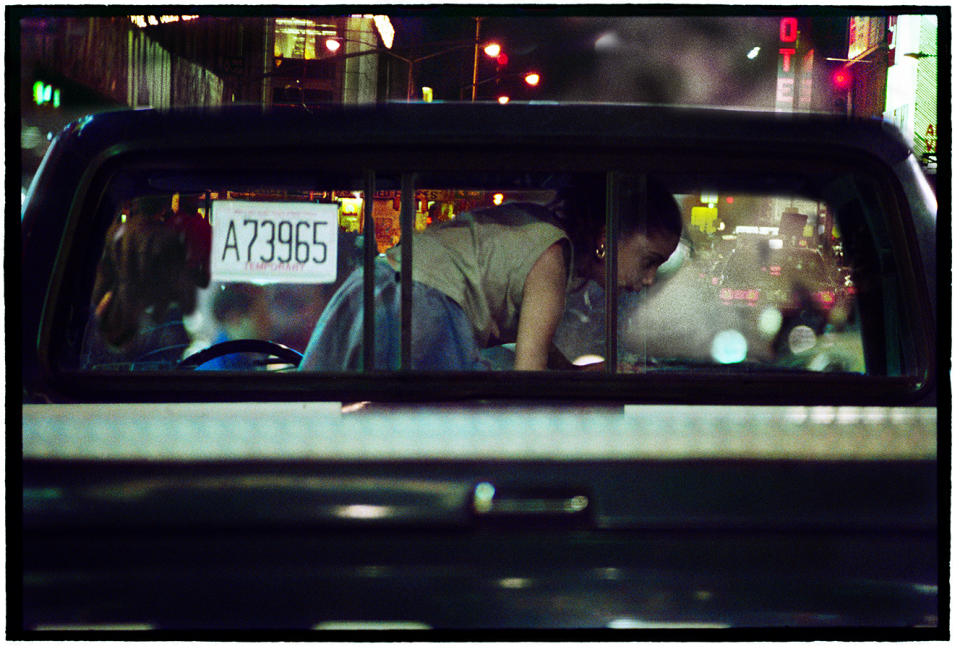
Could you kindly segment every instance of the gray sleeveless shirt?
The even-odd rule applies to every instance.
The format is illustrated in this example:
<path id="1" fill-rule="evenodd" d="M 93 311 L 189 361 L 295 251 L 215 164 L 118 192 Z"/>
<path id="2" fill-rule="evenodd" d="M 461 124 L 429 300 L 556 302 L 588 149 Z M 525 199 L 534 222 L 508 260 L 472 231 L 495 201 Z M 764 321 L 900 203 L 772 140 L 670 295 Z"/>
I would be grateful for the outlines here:
<path id="1" fill-rule="evenodd" d="M 551 213 L 539 205 L 515 203 L 458 214 L 454 219 L 415 234 L 413 240 L 414 259 L 413 280 L 441 291 L 462 307 L 473 328 L 475 338 L 481 347 L 492 341 L 515 341 L 525 280 L 534 263 L 547 248 L 559 241 L 565 241 L 569 253 L 567 257 L 572 268 L 572 246 L 563 229 L 546 219 Z M 398 245 L 386 252 L 394 268 L 399 268 L 400 250 Z"/>

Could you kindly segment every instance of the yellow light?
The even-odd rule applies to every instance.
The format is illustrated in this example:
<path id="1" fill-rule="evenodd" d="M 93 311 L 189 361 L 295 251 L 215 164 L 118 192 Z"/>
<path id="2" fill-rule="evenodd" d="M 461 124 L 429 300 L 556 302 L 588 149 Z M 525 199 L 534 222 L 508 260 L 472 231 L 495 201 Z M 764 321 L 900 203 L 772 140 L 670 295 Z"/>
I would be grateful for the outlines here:
<path id="1" fill-rule="evenodd" d="M 390 49 L 394 41 L 395 31 L 389 17 L 384 15 L 376 15 L 372 17 L 385 48 Z"/>
<path id="2" fill-rule="evenodd" d="M 422 95 L 423 101 L 428 103 L 433 101 L 433 89 L 427 86 L 423 86 L 421 90 L 422 90 Z"/>
<path id="3" fill-rule="evenodd" d="M 499 104 L 503 105 L 507 104 L 510 100 L 509 96 L 501 95 L 503 96 L 499 96 L 497 100 Z"/>
<path id="4" fill-rule="evenodd" d="M 493 197 L 493 203 L 496 205 L 501 205 L 504 199 L 504 195 L 501 193 L 496 193 Z"/>
<path id="5" fill-rule="evenodd" d="M 494 58 L 500 55 L 501 49 L 500 45 L 496 43 L 490 43 L 485 46 L 483 52 L 488 56 Z"/>
<path id="6" fill-rule="evenodd" d="M 540 79 L 540 74 L 533 72 L 529 72 L 524 78 L 526 83 L 531 86 L 538 86 Z"/>

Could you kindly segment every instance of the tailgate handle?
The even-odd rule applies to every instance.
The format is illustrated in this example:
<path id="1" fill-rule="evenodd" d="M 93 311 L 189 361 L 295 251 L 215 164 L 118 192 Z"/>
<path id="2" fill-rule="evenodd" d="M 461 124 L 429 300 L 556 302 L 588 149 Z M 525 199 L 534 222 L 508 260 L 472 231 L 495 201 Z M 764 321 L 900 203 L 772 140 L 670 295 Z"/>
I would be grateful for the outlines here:
<path id="1" fill-rule="evenodd" d="M 530 496 L 499 496 L 494 485 L 488 482 L 478 483 L 474 490 L 472 505 L 475 513 L 479 515 L 575 515 L 583 513 L 589 505 L 589 497 L 583 494 L 574 493 L 570 495 Z"/>

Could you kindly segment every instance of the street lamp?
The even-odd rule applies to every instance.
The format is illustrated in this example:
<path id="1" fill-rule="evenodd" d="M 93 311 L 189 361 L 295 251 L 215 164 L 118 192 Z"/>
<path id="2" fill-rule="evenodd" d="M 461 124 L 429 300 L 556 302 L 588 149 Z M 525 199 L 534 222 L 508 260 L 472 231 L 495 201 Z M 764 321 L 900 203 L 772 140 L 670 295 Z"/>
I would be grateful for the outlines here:
<path id="1" fill-rule="evenodd" d="M 475 101 L 476 97 L 478 82 L 479 62 L 480 40 L 480 28 L 483 17 L 475 17 L 474 59 L 472 80 L 471 101 Z M 484 46 L 483 50 L 485 55 L 491 58 L 496 59 L 499 66 L 505 66 L 507 62 L 507 56 L 502 51 L 500 45 L 494 42 Z"/>
<path id="2" fill-rule="evenodd" d="M 320 59 L 335 58 L 350 58 L 372 54 L 383 54 L 407 63 L 407 101 L 412 101 L 414 94 L 414 66 L 419 63 L 442 55 L 470 47 L 474 48 L 473 72 L 471 87 L 471 100 L 475 102 L 478 86 L 491 80 L 478 81 L 481 47 L 485 56 L 495 60 L 499 70 L 506 66 L 509 60 L 498 42 L 481 43 L 480 34 L 481 17 L 475 17 L 475 38 L 469 41 L 446 41 L 449 47 L 433 53 L 415 57 L 404 56 L 393 51 L 389 45 L 385 47 L 372 47 L 364 50 L 346 53 L 341 53 L 342 45 L 346 43 L 355 43 L 369 47 L 371 43 L 351 39 L 340 36 L 329 36 L 324 39 L 324 47 L 330 55 Z M 537 86 L 540 81 L 540 75 L 535 72 L 528 72 L 523 75 L 528 86 Z"/>
<path id="3" fill-rule="evenodd" d="M 348 58 L 372 54 L 384 54 L 405 62 L 408 67 L 407 90 L 407 101 L 411 101 L 414 95 L 414 88 L 413 69 L 415 64 L 449 53 L 472 47 L 479 51 L 479 40 L 460 42 L 437 52 L 413 58 L 400 55 L 388 48 L 375 48 L 341 55 L 337 54 L 343 42 L 349 42 L 370 45 L 364 42 L 337 36 L 326 38 L 325 45 L 326 49 L 332 53 L 331 59 L 337 56 Z M 505 59 L 506 55 L 502 53 L 501 46 L 495 42 L 491 42 L 483 47 L 484 53 L 491 58 L 500 60 Z M 474 61 L 474 82 L 476 85 L 476 78 L 478 67 L 478 60 Z M 474 84 L 473 98 L 475 99 L 476 88 Z"/>
<path id="4" fill-rule="evenodd" d="M 541 75 L 535 71 L 527 71 L 529 72 L 511 73 L 504 75 L 498 75 L 477 81 L 472 85 L 474 99 L 476 96 L 476 91 L 479 87 L 492 82 L 499 82 L 505 79 L 518 78 L 522 78 L 526 84 L 531 87 L 537 87 L 541 80 Z M 509 96 L 505 94 L 497 95 L 497 100 L 501 105 L 510 102 Z"/>

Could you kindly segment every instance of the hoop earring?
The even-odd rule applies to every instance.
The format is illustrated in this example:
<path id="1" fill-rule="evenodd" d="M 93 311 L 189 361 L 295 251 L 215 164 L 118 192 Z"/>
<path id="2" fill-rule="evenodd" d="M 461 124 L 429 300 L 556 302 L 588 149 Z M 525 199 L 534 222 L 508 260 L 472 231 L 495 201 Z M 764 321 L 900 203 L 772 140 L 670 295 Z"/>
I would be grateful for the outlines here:
<path id="1" fill-rule="evenodd" d="M 605 249 L 605 245 L 602 241 L 595 250 L 595 254 L 597 258 L 601 260 L 605 258 L 606 251 Z"/>

